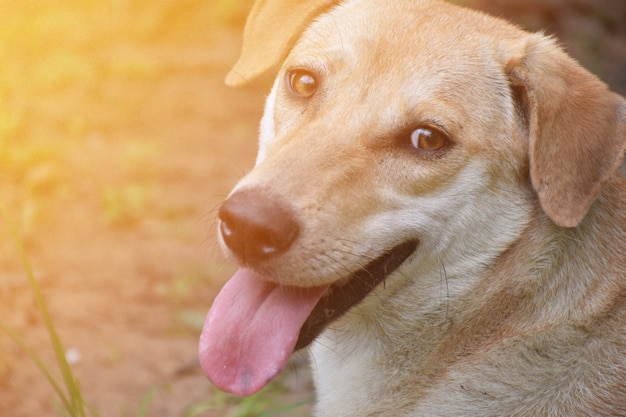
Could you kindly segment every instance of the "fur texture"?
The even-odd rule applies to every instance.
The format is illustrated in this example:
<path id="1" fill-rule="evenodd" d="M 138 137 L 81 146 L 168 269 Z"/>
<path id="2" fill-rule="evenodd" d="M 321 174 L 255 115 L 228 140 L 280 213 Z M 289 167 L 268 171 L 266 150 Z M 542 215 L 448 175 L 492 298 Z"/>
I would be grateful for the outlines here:
<path id="1" fill-rule="evenodd" d="M 327 1 L 268 0 L 259 2 L 248 22 L 244 55 L 229 80 L 246 81 L 276 64 L 281 65 L 262 118 L 260 150 L 256 166 L 234 189 L 268 192 L 289 206 L 301 226 L 300 234 L 289 250 L 272 260 L 249 266 L 263 277 L 288 286 L 313 286 L 341 281 L 348 274 L 406 239 L 419 239 L 417 251 L 380 286 L 320 336 L 311 349 L 318 397 L 316 417 L 411 416 L 626 416 L 626 183 L 617 173 L 626 143 L 626 102 L 564 53 L 552 38 L 526 32 L 501 20 L 443 2 L 427 0 L 349 0 L 330 6 Z M 411 146 L 411 132 L 421 126 L 432 126 L 446 133 L 452 142 L 439 152 L 424 152 Z M 315 76 L 316 90 L 310 98 L 299 97 L 287 86 L 294 69 L 305 69 Z M 275 10 L 287 10 L 295 4 L 307 10 L 295 23 L 283 25 Z M 261 31 L 281 39 L 271 51 L 254 38 Z M 263 61 L 245 54 L 246 50 L 265 50 Z M 242 261 L 224 244 L 226 253 L 236 262 Z"/>

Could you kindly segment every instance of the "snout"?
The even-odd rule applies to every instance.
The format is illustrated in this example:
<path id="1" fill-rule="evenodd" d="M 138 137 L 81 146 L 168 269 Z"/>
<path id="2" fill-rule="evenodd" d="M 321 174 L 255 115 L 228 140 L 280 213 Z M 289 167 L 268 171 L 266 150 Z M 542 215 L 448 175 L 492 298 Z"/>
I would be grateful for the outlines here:
<path id="1" fill-rule="evenodd" d="M 219 210 L 220 230 L 224 243 L 233 254 L 238 257 L 242 265 L 254 265 L 278 256 L 289 249 L 300 233 L 300 225 L 295 217 L 293 209 L 279 198 L 268 193 L 264 190 L 252 189 L 244 189 L 234 193 L 223 203 Z"/>

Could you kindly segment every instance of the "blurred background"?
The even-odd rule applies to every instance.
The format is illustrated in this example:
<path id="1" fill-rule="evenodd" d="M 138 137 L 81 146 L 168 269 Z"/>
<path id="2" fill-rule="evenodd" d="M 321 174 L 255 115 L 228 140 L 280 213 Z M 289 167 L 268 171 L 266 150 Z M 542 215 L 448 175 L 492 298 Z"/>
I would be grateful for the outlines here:
<path id="1" fill-rule="evenodd" d="M 8 209 L 21 237 L 86 400 L 100 416 L 136 416 L 142 400 L 150 396 L 148 416 L 259 416 L 264 412 L 312 398 L 307 371 L 294 361 L 283 378 L 253 399 L 239 400 L 219 393 L 206 381 L 197 364 L 196 346 L 202 320 L 214 296 L 235 269 L 223 261 L 215 242 L 215 211 L 236 181 L 252 166 L 256 152 L 256 133 L 267 85 L 228 89 L 222 81 L 238 56 L 243 25 L 252 1 L 225 0 L 24 0 L 0 2 L 0 202 Z M 461 2 L 559 37 L 569 53 L 621 94 L 626 94 L 626 3 L 622 0 L 470 0 Z M 0 221 L 0 321 L 20 334 L 58 377 L 53 352 L 15 246 L 10 241 L 5 221 Z M 0 332 L 0 416 L 61 416 L 54 392 L 26 354 L 8 337 Z M 280 415 L 308 415 L 308 405 Z"/>

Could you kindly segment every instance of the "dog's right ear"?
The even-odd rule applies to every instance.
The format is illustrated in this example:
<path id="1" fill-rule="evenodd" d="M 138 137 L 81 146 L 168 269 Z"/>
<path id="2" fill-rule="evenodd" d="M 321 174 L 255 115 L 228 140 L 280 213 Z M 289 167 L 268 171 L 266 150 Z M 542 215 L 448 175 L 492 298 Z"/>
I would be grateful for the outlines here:
<path id="1" fill-rule="evenodd" d="M 226 78 L 226 84 L 230 86 L 238 86 L 251 81 L 278 64 L 284 59 L 299 36 L 313 19 L 330 6 L 338 2 L 338 0 L 257 0 L 254 5 L 248 17 L 244 31 L 242 52 L 240 58 Z"/>

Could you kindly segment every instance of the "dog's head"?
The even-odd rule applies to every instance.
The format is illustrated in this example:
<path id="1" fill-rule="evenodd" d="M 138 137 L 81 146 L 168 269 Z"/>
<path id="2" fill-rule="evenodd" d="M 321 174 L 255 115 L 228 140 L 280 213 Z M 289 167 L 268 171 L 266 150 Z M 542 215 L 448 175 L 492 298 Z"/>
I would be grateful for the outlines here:
<path id="1" fill-rule="evenodd" d="M 267 102 L 261 126 L 260 150 L 255 168 L 236 187 L 220 209 L 220 236 L 227 255 L 243 267 L 225 287 L 209 313 L 201 341 L 201 361 L 210 378 L 220 387 L 244 395 L 258 390 L 282 367 L 294 348 L 308 345 L 326 325 L 363 300 L 369 291 L 391 275 L 386 285 L 401 288 L 405 281 L 420 281 L 425 294 L 440 283 L 422 279 L 445 264 L 449 274 L 485 268 L 515 241 L 538 207 L 559 227 L 574 227 L 581 222 L 606 181 L 615 174 L 623 154 L 626 137 L 626 103 L 559 49 L 552 39 L 525 32 L 503 21 L 445 3 L 434 1 L 353 0 L 342 2 L 323 0 L 258 0 L 247 23 L 242 57 L 227 79 L 230 84 L 245 82 L 275 66 L 281 66 Z M 382 294 L 375 299 L 367 302 L 385 302 Z"/>

